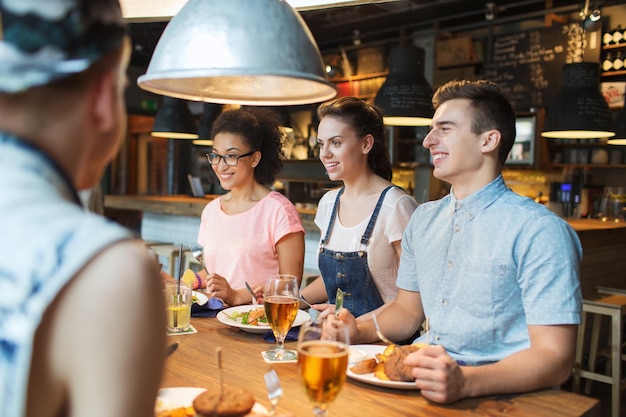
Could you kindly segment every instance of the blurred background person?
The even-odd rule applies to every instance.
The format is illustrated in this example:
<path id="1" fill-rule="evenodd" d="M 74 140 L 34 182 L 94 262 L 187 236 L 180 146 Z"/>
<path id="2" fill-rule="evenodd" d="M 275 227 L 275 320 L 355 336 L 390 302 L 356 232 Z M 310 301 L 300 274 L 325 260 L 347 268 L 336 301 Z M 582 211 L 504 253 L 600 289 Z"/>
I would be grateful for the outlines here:
<path id="1" fill-rule="evenodd" d="M 97 185 L 107 165 L 115 156 L 124 137 L 126 125 L 124 93 L 127 84 L 126 73 L 131 48 L 117 0 L 55 0 L 37 1 L 7 0 L 0 2 L 0 166 L 0 250 L 4 255 L 0 261 L 0 416 L 135 416 L 152 417 L 165 355 L 165 309 L 157 265 L 141 241 L 134 240 L 128 230 L 82 208 L 77 192 Z"/>

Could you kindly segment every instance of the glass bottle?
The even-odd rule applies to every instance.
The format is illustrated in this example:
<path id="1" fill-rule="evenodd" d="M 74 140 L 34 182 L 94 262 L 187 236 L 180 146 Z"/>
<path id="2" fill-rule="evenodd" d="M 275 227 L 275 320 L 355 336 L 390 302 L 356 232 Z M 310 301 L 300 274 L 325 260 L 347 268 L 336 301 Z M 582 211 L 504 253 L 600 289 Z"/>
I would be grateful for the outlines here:
<path id="1" fill-rule="evenodd" d="M 606 46 L 611 44 L 613 37 L 612 32 L 606 32 L 603 34 L 602 41 L 603 45 Z"/>
<path id="2" fill-rule="evenodd" d="M 616 58 L 614 59 L 612 64 L 613 66 L 613 70 L 618 71 L 623 69 L 624 67 L 624 63 L 621 51 L 618 51 L 617 54 Z"/>
<path id="3" fill-rule="evenodd" d="M 613 44 L 619 44 L 623 42 L 624 40 L 623 30 L 621 26 L 622 25 L 618 25 L 616 29 L 615 28 L 612 34 L 612 40 Z"/>
<path id="4" fill-rule="evenodd" d="M 610 52 L 606 54 L 604 59 L 602 63 L 602 71 L 607 72 L 612 70 L 613 68 L 613 59 L 611 54 Z"/>

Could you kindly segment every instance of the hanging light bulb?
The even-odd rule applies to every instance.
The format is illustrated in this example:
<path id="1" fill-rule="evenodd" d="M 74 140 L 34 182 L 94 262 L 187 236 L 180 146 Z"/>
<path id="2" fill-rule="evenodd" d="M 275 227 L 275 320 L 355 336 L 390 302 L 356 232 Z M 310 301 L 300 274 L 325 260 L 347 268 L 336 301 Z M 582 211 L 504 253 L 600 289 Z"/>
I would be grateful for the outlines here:
<path id="1" fill-rule="evenodd" d="M 427 126 L 431 123 L 433 114 L 432 101 L 432 88 L 424 77 L 424 61 L 425 51 L 421 48 L 410 46 L 399 46 L 391 49 L 389 56 L 389 71 L 388 76 L 375 97 L 374 104 L 382 109 L 384 125 L 399 126 Z"/>
<path id="2" fill-rule="evenodd" d="M 578 63 L 566 64 L 563 68 L 561 89 L 554 103 L 548 107 L 542 136 L 549 138 L 578 139 L 605 138 L 614 136 L 612 116 L 607 103 L 599 91 L 600 69 L 598 63 L 588 62 L 580 62 Z"/>
<path id="3" fill-rule="evenodd" d="M 156 137 L 160 137 L 174 139 L 194 139 L 198 138 L 196 123 L 193 114 L 192 114 L 186 101 L 180 99 L 169 97 L 164 97 L 161 108 L 157 112 L 155 118 L 151 135 Z"/>
<path id="4" fill-rule="evenodd" d="M 326 77 L 322 59 L 311 33 L 301 17 L 287 2 L 280 0 L 189 0 L 166 27 L 155 49 L 146 73 L 138 78 L 140 88 L 160 94 L 191 100 L 230 104 L 272 105 L 305 104 L 328 100 L 336 95 L 336 88 Z"/>

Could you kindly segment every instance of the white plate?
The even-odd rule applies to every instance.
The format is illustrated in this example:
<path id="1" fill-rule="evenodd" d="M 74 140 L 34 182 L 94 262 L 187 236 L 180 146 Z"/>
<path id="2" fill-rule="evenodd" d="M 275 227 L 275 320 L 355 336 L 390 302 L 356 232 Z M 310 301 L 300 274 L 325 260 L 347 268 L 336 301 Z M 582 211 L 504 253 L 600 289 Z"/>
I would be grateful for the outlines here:
<path id="1" fill-rule="evenodd" d="M 219 312 L 216 317 L 222 323 L 231 326 L 239 328 L 242 330 L 250 333 L 261 334 L 271 330 L 270 326 L 266 324 L 254 325 L 243 324 L 236 320 L 231 319 L 229 316 L 236 312 L 242 313 L 257 308 L 263 308 L 263 306 L 245 305 L 240 306 L 236 306 L 225 309 Z M 305 311 L 299 310 L 291 328 L 300 326 L 310 320 L 310 315 Z"/>
<path id="2" fill-rule="evenodd" d="M 205 305 L 208 301 L 209 300 L 207 296 L 201 292 L 193 291 L 192 294 L 192 296 L 196 297 L 197 301 L 197 304 L 201 306 Z"/>
<path id="3" fill-rule="evenodd" d="M 419 390 L 413 382 L 390 381 L 382 380 L 376 377 L 373 372 L 365 374 L 354 374 L 348 367 L 347 376 L 352 379 L 365 383 L 382 387 L 389 388 L 407 390 Z M 366 352 L 366 357 L 362 359 L 374 358 L 376 354 L 382 353 L 386 347 L 385 345 L 352 345 L 350 348 Z"/>
<path id="4" fill-rule="evenodd" d="M 160 388 L 155 407 L 155 413 L 165 410 L 181 407 L 193 406 L 193 400 L 200 394 L 207 390 L 204 388 L 182 387 L 176 387 L 172 388 Z M 269 415 L 269 414 L 266 408 L 257 402 L 256 402 L 251 411 L 263 415 Z"/>

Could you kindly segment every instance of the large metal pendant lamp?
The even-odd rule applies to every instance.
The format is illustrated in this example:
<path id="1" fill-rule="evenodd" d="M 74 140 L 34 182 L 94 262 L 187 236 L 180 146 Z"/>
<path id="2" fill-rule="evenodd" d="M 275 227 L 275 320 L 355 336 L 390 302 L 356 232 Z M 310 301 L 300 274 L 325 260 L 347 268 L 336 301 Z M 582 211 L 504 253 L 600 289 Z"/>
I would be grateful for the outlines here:
<path id="1" fill-rule="evenodd" d="M 192 100 L 228 104 L 273 105 L 291 105 L 315 103 L 332 98 L 336 95 L 336 88 L 327 80 L 322 59 L 311 33 L 301 17 L 285 0 L 189 0 L 176 16 L 167 25 L 155 49 L 146 73 L 138 78 L 138 83 L 141 88 L 160 94 Z"/>
<path id="2" fill-rule="evenodd" d="M 599 64 L 591 62 L 567 63 L 563 68 L 561 89 L 554 103 L 548 107 L 542 136 L 549 138 L 576 139 L 607 138 L 614 136 L 613 119 L 607 103 L 599 91 L 600 75 Z"/>
<path id="3" fill-rule="evenodd" d="M 195 119 L 189 108 L 188 104 L 185 100 L 169 97 L 163 97 L 162 105 L 155 116 L 151 136 L 173 139 L 198 139 L 198 134 Z"/>
<path id="4" fill-rule="evenodd" d="M 388 60 L 388 76 L 376 95 L 374 102 L 383 112 L 384 125 L 399 126 L 427 126 L 431 124 L 433 114 L 432 101 L 432 89 L 424 76 L 424 67 L 425 51 L 421 48 L 410 46 L 399 46 L 391 49 Z"/>

